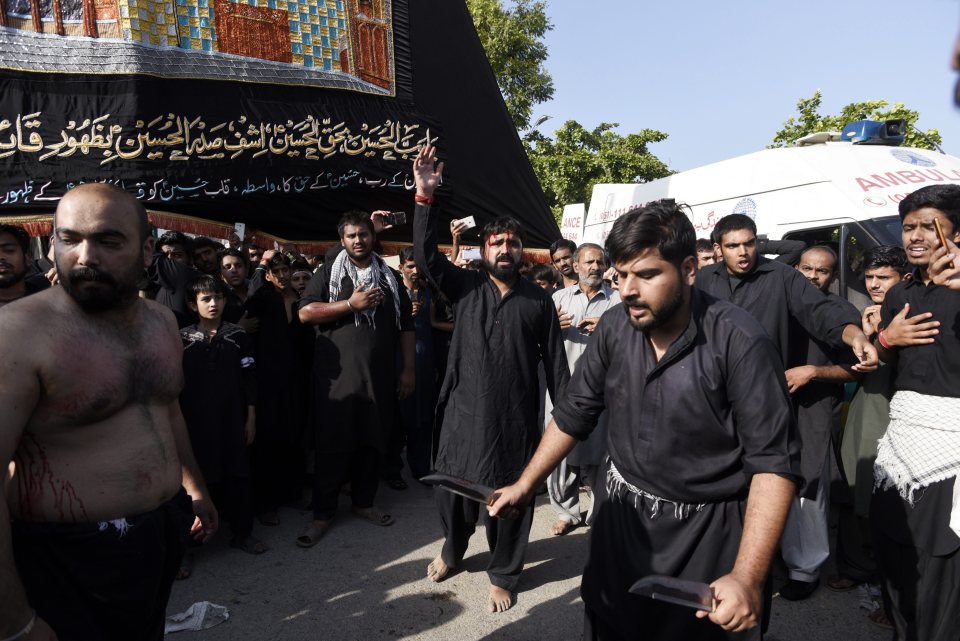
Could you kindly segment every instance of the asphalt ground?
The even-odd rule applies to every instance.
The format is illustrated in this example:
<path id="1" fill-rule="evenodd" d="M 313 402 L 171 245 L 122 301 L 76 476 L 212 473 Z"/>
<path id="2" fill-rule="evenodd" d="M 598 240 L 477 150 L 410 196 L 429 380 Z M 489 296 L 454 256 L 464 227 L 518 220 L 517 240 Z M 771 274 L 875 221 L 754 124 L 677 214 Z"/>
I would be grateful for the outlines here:
<path id="1" fill-rule="evenodd" d="M 461 571 L 437 585 L 425 579 L 427 564 L 440 553 L 442 539 L 431 490 L 413 482 L 405 492 L 381 487 L 377 504 L 396 518 L 396 524 L 382 529 L 350 514 L 348 497 L 341 497 L 340 514 L 324 538 L 312 549 L 297 548 L 295 539 L 311 516 L 306 509 L 282 508 L 279 527 L 255 526 L 254 533 L 272 548 L 263 555 L 253 556 L 228 546 L 229 534 L 226 530 L 197 552 L 193 576 L 175 584 L 167 612 L 179 612 L 201 600 L 229 607 L 230 620 L 208 630 L 171 633 L 171 641 L 267 640 L 372 641 L 400 639 L 478 641 L 508 640 L 512 641 L 573 640 L 581 639 L 583 606 L 579 596 L 580 576 L 586 557 L 589 529 L 580 528 L 558 538 L 548 532 L 555 515 L 545 496 L 538 497 L 525 566 L 515 607 L 502 614 L 486 612 L 487 579 L 484 571 L 488 555 L 482 527 L 472 539 Z M 840 594 L 823 587 L 803 603 L 774 598 L 771 623 L 766 639 L 776 641 L 888 641 L 892 635 L 869 622 L 856 590 Z M 782 568 L 774 567 L 774 586 L 779 586 L 785 579 Z M 830 560 L 823 570 L 824 579 L 833 572 Z"/>

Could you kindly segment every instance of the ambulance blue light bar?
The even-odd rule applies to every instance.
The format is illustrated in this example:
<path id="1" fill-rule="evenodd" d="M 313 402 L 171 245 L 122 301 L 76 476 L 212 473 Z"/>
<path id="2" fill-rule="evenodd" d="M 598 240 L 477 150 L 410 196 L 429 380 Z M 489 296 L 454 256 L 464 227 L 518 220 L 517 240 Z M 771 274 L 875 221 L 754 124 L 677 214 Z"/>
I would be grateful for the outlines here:
<path id="1" fill-rule="evenodd" d="M 841 139 L 856 144 L 870 144 L 877 145 L 898 146 L 903 143 L 907 127 L 906 119 L 895 119 L 882 122 L 869 120 L 861 120 L 852 122 L 845 125 L 842 131 Z"/>

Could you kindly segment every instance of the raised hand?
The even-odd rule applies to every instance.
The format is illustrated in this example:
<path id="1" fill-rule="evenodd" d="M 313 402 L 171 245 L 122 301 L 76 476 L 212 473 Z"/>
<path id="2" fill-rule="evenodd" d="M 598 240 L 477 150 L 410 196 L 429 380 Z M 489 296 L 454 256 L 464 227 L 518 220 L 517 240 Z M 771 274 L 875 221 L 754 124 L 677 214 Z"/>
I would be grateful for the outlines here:
<path id="1" fill-rule="evenodd" d="M 413 169 L 416 187 L 417 195 L 431 197 L 439 185 L 443 171 L 444 163 L 436 161 L 436 147 L 426 144 L 420 151 L 413 163 Z"/>

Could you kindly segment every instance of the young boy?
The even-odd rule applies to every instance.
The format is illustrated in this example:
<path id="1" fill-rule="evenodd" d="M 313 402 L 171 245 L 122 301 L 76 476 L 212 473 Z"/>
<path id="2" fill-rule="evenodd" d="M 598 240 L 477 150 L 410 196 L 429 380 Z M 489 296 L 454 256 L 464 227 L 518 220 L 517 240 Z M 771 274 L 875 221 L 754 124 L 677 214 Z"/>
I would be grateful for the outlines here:
<path id="1" fill-rule="evenodd" d="M 244 331 L 237 325 L 221 321 L 227 294 L 223 281 L 207 274 L 194 280 L 188 290 L 188 307 L 199 316 L 199 322 L 181 329 L 181 338 L 184 346 L 183 363 L 185 382 L 180 403 L 197 461 L 216 504 L 230 526 L 232 535 L 231 545 L 251 554 L 261 554 L 268 548 L 252 535 L 253 515 L 251 503 L 247 446 L 254 441 L 256 388 L 252 345 Z"/>

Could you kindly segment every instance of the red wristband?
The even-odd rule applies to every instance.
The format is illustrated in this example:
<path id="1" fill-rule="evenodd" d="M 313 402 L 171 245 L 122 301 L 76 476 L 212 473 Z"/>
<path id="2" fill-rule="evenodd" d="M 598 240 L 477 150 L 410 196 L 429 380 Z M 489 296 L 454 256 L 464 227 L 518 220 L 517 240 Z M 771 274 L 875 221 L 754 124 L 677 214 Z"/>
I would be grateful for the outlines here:
<path id="1" fill-rule="evenodd" d="M 425 196 L 418 194 L 415 197 L 415 202 L 418 203 L 429 204 L 427 205 L 433 204 L 433 196 Z"/>
<path id="2" fill-rule="evenodd" d="M 893 346 L 888 343 L 885 338 L 883 328 L 878 333 L 878 341 L 883 348 L 887 350 L 894 350 Z"/>

